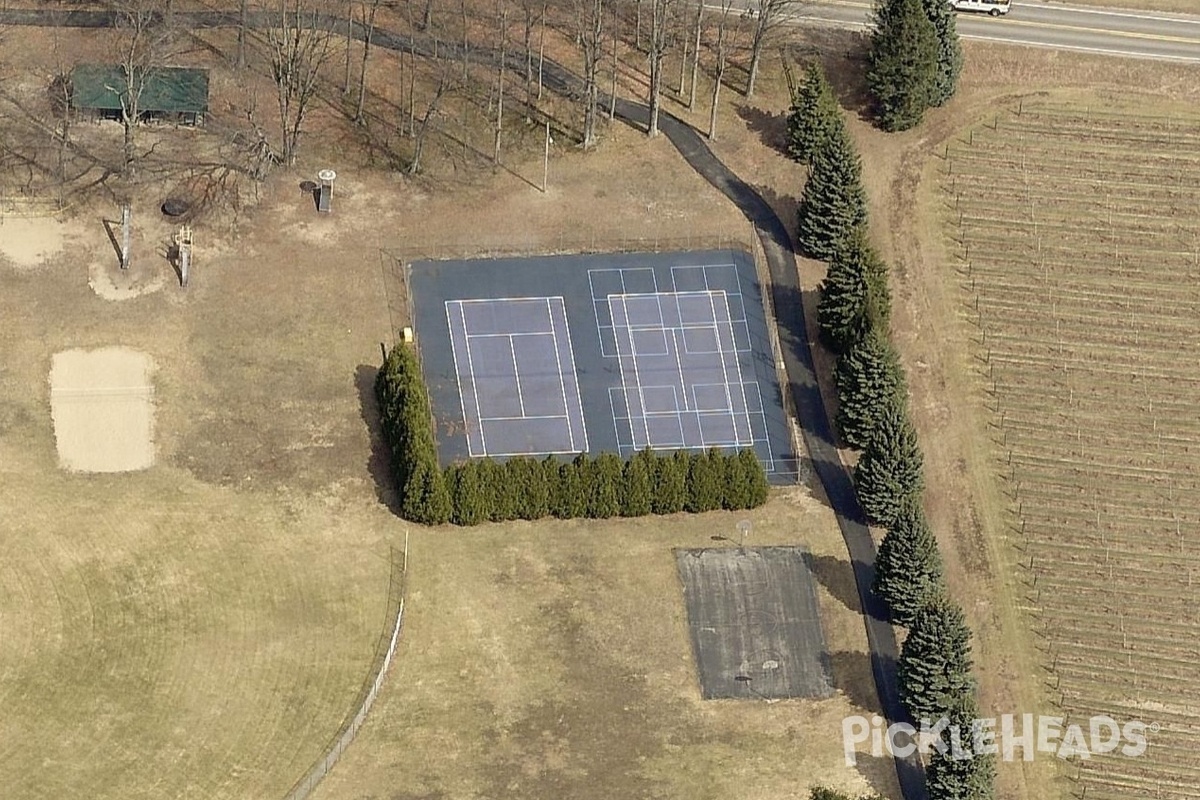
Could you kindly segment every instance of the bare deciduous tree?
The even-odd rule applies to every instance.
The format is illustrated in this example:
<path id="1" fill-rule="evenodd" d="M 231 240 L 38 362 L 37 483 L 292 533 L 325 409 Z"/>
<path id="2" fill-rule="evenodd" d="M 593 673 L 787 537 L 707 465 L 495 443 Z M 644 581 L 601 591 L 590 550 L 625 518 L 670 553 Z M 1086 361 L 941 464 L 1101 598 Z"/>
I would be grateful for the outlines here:
<path id="1" fill-rule="evenodd" d="M 123 171 L 127 177 L 134 177 L 137 166 L 137 154 L 135 136 L 138 122 L 142 114 L 141 99 L 148 79 L 163 55 L 162 51 L 167 39 L 167 32 L 159 20 L 160 5 L 157 0 L 120 0 L 116 8 L 116 25 L 122 36 L 119 65 L 122 74 L 117 86 L 105 87 L 119 96 L 123 129 Z"/>
<path id="2" fill-rule="evenodd" d="M 767 45 L 782 25 L 786 24 L 789 18 L 797 16 L 805 6 L 807 0 L 755 0 L 755 4 L 750 7 L 751 15 L 754 21 L 754 26 L 751 33 L 751 54 L 745 96 L 752 97 L 763 53 Z"/>
<path id="3" fill-rule="evenodd" d="M 604 14 L 604 0 L 573 0 L 576 27 L 575 32 L 577 40 L 582 48 L 584 61 L 584 98 L 584 117 L 582 146 L 586 151 L 596 144 L 596 128 L 598 116 L 598 76 L 600 64 L 603 56 Z"/>
<path id="4" fill-rule="evenodd" d="M 688 100 L 688 111 L 694 111 L 697 94 L 697 86 L 699 67 L 699 59 L 701 46 L 703 23 L 704 0 L 696 0 L 696 13 L 694 18 L 693 39 L 693 49 L 691 63 L 691 79 Z"/>
<path id="5" fill-rule="evenodd" d="M 279 0 L 277 25 L 266 30 L 270 53 L 272 75 L 277 91 L 281 136 L 281 160 L 289 166 L 294 165 L 305 116 L 317 92 L 320 70 L 330 54 L 331 34 L 319 25 L 319 12 L 314 8 L 308 8 L 304 0 Z"/>
<path id="6" fill-rule="evenodd" d="M 712 94 L 708 135 L 708 139 L 715 139 L 719 102 L 720 91 L 727 66 L 732 34 L 729 30 L 729 25 L 731 16 L 732 0 L 721 0 L 720 13 L 718 19 L 716 50 L 716 63 L 714 71 L 714 82 Z"/>
<path id="7" fill-rule="evenodd" d="M 648 135 L 654 138 L 658 133 L 658 121 L 660 111 L 664 61 L 671 44 L 671 25 L 674 9 L 674 0 L 651 0 L 651 31 L 649 57 L 650 76 L 649 85 L 649 116 Z"/>
<path id="8" fill-rule="evenodd" d="M 243 69 L 246 65 L 245 50 L 245 41 L 248 22 L 249 0 L 240 0 L 239 5 L 239 19 L 237 35 L 237 48 L 236 65 L 239 69 Z"/>
<path id="9" fill-rule="evenodd" d="M 536 96 L 534 92 L 534 66 L 533 31 L 536 24 L 542 27 L 542 39 L 539 50 L 544 46 L 544 29 L 548 0 L 521 0 L 523 27 L 523 42 L 525 57 L 526 119 L 531 121 L 536 99 L 541 99 L 541 58 L 539 54 L 538 84 Z"/>
<path id="10" fill-rule="evenodd" d="M 504 104 L 504 73 L 507 54 L 508 32 L 508 8 L 505 0 L 497 0 L 497 25 L 499 29 L 499 58 L 497 62 L 496 114 L 494 132 L 494 141 L 493 164 L 499 165 L 501 156 Z"/>
<path id="11" fill-rule="evenodd" d="M 358 94 L 355 118 L 355 123 L 362 124 L 364 117 L 367 66 L 375 30 L 376 15 L 382 0 L 361 0 L 362 25 L 365 30 L 358 86 Z"/>
<path id="12" fill-rule="evenodd" d="M 431 62 L 435 70 L 433 90 L 414 134 L 414 152 L 406 172 L 411 175 L 418 174 L 422 168 L 422 157 L 427 136 L 432 122 L 439 112 L 442 102 L 453 89 L 455 67 L 452 59 L 439 56 L 440 42 L 435 38 L 433 44 L 433 55 Z"/>

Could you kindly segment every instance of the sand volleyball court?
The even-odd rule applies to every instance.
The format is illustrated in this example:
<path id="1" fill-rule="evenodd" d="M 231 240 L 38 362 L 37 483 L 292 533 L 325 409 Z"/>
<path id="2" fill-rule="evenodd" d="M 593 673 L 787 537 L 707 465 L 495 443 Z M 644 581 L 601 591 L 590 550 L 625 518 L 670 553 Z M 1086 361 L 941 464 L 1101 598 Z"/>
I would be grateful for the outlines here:
<path id="1" fill-rule="evenodd" d="M 154 462 L 152 360 L 148 355 L 127 348 L 112 347 L 94 350 L 71 350 L 54 355 L 50 376 L 52 417 L 60 466 L 68 470 L 90 472 L 120 472 L 149 468 Z"/>

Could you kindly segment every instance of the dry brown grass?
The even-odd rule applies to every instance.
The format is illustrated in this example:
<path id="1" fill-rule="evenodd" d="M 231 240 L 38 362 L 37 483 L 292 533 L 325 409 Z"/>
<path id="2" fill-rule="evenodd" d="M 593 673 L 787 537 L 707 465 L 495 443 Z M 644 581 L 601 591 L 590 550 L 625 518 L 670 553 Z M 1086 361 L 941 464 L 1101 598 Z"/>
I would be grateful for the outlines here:
<path id="1" fill-rule="evenodd" d="M 318 799 L 358 798 L 373 790 L 395 797 L 726 797 L 782 798 L 806 794 L 806 787 L 818 782 L 895 796 L 895 777 L 889 761 L 864 757 L 857 769 L 844 766 L 839 728 L 844 715 L 866 713 L 875 703 L 852 575 L 829 510 L 800 490 L 790 490 L 752 514 L 756 544 L 806 543 L 818 566 L 821 611 L 840 694 L 823 701 L 701 701 L 672 548 L 710 546 L 710 534 L 731 531 L 739 515 L 723 514 L 613 522 L 552 522 L 485 526 L 467 531 L 414 531 L 404 637 L 384 695 L 356 744 L 318 790 Z"/>
<path id="2" fill-rule="evenodd" d="M 0 658 L 6 700 L 4 781 L 12 796 L 138 796 L 139 792 L 275 798 L 301 774 L 352 708 L 385 622 L 388 546 L 402 542 L 405 528 L 379 505 L 366 398 L 379 344 L 399 320 L 385 298 L 379 250 L 502 239 L 536 245 L 593 231 L 597 237 L 745 230 L 739 213 L 680 161 L 670 145 L 615 126 L 596 155 L 556 147 L 549 194 L 536 191 L 541 161 L 533 144 L 488 176 L 445 147 L 427 178 L 412 181 L 381 170 L 383 156 L 346 157 L 365 144 L 327 109 L 315 121 L 336 135 L 313 139 L 299 171 L 275 175 L 232 230 L 216 218 L 199 223 L 193 285 L 181 293 L 155 249 L 170 227 L 158 221 L 136 256 L 150 275 L 166 276 L 157 290 L 115 305 L 94 295 L 79 256 L 109 247 L 98 222 L 112 207 L 82 206 L 64 225 L 65 252 L 37 269 L 0 269 L 0 470 L 6 528 L 3 591 L 6 637 Z M 821 607 L 841 695 L 821 703 L 700 703 L 669 548 L 704 542 L 728 517 L 487 527 L 476 530 L 414 531 L 408 620 L 395 671 L 358 742 L 320 791 L 325 798 L 608 795 L 792 797 L 813 779 L 896 794 L 890 763 L 841 764 L 840 716 L 876 706 L 845 552 L 829 511 L 798 489 L 778 496 L 756 517 L 759 542 L 807 543 L 822 566 Z M 962 95 L 916 133 L 885 137 L 852 118 L 866 164 L 876 238 L 895 267 L 896 331 L 909 371 L 929 467 L 930 509 L 950 567 L 952 587 L 976 626 L 985 708 L 999 712 L 1043 709 L 1025 621 L 1016 608 L 1002 502 L 934 216 L 910 213 L 935 203 L 932 160 L 948 136 L 986 116 L 996 98 L 1052 83 L 1067 90 L 1096 84 L 1194 100 L 1200 83 L 1190 69 L 971 44 Z M 136 477 L 69 479 L 55 469 L 45 377 L 52 352 L 107 343 L 142 349 L 158 363 L 158 466 Z M 764 192 L 788 221 L 804 172 L 771 149 L 785 102 L 780 82 L 768 80 L 752 104 L 727 91 L 717 152 Z M 1055 797 L 1045 763 L 1001 767 L 1002 797 Z M 297 183 L 332 162 L 341 174 L 334 215 L 318 219 Z M 857 112 L 863 96 L 841 39 L 824 39 L 843 102 Z M 800 264 L 806 288 L 820 281 L 820 264 Z M 52 786 L 45 759 L 62 766 Z"/>

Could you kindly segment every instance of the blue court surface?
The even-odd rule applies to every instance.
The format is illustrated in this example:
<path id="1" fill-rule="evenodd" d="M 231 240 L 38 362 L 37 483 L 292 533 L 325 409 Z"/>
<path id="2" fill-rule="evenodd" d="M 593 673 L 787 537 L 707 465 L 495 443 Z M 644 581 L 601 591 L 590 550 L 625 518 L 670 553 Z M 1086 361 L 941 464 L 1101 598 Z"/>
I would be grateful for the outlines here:
<path id="1" fill-rule="evenodd" d="M 747 253 L 726 251 L 413 262 L 410 281 L 418 343 L 436 417 L 439 449 L 444 464 L 466 457 L 616 452 L 625 457 L 647 446 L 657 450 L 752 447 L 775 483 L 794 482 L 797 462 L 782 401 L 753 262 Z"/>

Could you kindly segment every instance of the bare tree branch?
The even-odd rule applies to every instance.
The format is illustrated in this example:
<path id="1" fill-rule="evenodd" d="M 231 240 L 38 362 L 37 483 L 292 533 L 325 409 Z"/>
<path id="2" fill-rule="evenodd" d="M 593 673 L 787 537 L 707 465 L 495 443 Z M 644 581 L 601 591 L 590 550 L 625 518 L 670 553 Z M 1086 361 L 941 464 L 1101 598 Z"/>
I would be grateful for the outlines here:
<path id="1" fill-rule="evenodd" d="M 272 76 L 276 86 L 281 130 L 281 160 L 289 166 L 294 165 L 306 113 L 317 92 L 320 72 L 330 53 L 331 34 L 319 24 L 319 11 L 315 8 L 308 8 L 305 0 L 279 0 L 278 27 L 268 28 L 266 32 L 270 51 Z"/>

